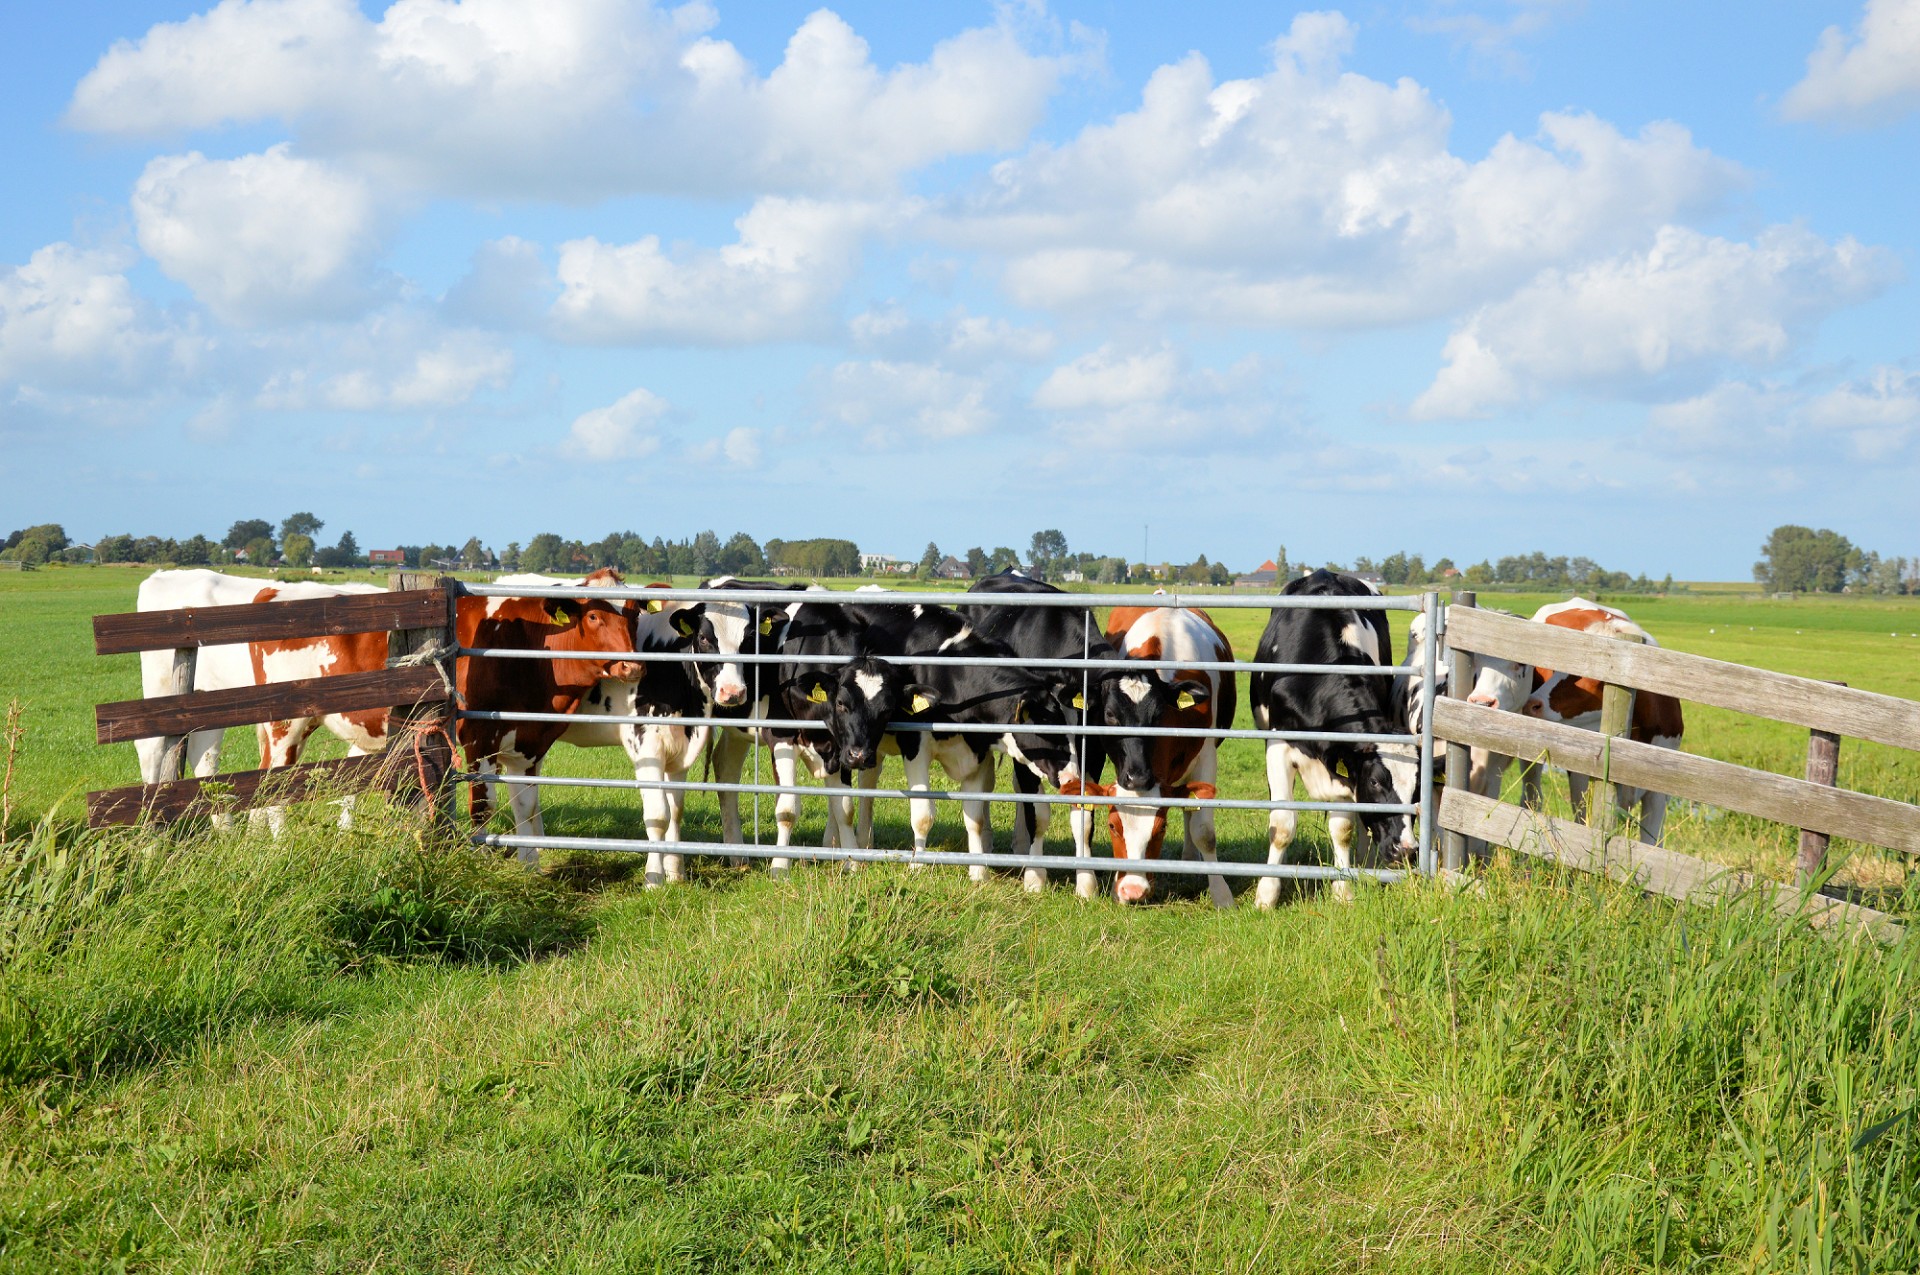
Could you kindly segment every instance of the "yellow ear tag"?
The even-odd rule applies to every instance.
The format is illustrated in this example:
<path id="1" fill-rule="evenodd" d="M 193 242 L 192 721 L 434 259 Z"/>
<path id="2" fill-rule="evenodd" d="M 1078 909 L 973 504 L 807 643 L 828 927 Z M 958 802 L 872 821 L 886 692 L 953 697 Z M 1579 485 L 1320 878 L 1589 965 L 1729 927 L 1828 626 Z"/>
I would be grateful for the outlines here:
<path id="1" fill-rule="evenodd" d="M 1078 710 L 1085 710 L 1085 701 L 1083 695 L 1076 694 L 1071 701 L 1072 707 Z"/>
<path id="2" fill-rule="evenodd" d="M 552 613 L 553 619 L 553 623 L 557 625 L 565 625 L 569 623 L 570 619 L 569 615 L 564 607 L 556 607 Z"/>
<path id="3" fill-rule="evenodd" d="M 761 620 L 759 627 L 759 631 L 762 636 L 771 636 L 774 626 L 774 619 L 771 617 L 766 617 Z"/>
<path id="4" fill-rule="evenodd" d="M 808 698 L 810 702 L 820 704 L 828 703 L 829 695 L 823 686 L 816 684 L 809 693 Z"/>
<path id="5" fill-rule="evenodd" d="M 1177 707 L 1181 709 L 1190 709 L 1194 707 L 1196 703 L 1194 696 L 1189 692 L 1182 691 L 1177 697 L 1176 702 Z"/>
<path id="6" fill-rule="evenodd" d="M 651 613 L 657 613 L 663 609 L 664 603 L 656 599 L 647 602 L 646 606 L 646 610 Z"/>
<path id="7" fill-rule="evenodd" d="M 926 712 L 932 705 L 932 701 L 929 696 L 922 694 L 917 694 L 912 698 L 911 713 L 916 715 Z"/>

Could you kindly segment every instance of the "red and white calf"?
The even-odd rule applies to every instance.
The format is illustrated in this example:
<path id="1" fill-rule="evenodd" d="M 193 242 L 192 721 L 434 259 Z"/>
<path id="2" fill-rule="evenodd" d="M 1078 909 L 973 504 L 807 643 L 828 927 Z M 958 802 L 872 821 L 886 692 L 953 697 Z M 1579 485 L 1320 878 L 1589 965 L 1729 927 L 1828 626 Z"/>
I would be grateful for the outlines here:
<path id="1" fill-rule="evenodd" d="M 1210 800 L 1216 795 L 1217 739 L 1148 734 L 1165 728 L 1209 728 L 1231 724 L 1236 708 L 1235 676 L 1224 670 L 1171 668 L 1114 673 L 1104 688 L 1103 716 L 1107 725 L 1137 728 L 1142 734 L 1110 737 L 1106 749 L 1115 766 L 1115 784 L 1063 784 L 1061 790 L 1112 796 Z M 1106 640 L 1129 659 L 1199 663 L 1230 662 L 1234 659 L 1229 641 L 1203 609 L 1122 607 L 1109 613 Z M 1114 857 L 1125 860 L 1158 859 L 1166 833 L 1168 807 L 1120 804 L 1110 807 L 1108 823 Z M 1186 858 L 1215 861 L 1216 839 L 1213 812 L 1202 804 L 1182 812 Z M 1152 879 L 1144 873 L 1124 872 L 1115 881 L 1115 896 L 1122 904 L 1142 903 L 1152 895 Z M 1222 876 L 1208 876 L 1209 894 L 1216 908 L 1232 908 L 1233 896 Z M 1093 893 L 1093 873 L 1080 873 L 1076 891 L 1086 898 Z"/>
<path id="2" fill-rule="evenodd" d="M 1597 680 L 1541 668 L 1534 670 L 1533 687 L 1521 710 L 1530 716 L 1587 729 L 1599 726 L 1603 684 Z M 1621 611 L 1577 597 L 1565 602 L 1544 606 L 1533 615 L 1533 620 L 1579 632 L 1612 636 L 1636 635 L 1649 645 L 1658 645 L 1650 634 Z M 1684 736 L 1684 719 L 1680 701 L 1668 695 L 1645 690 L 1634 692 L 1628 736 L 1635 741 L 1677 750 Z M 1641 839 L 1654 845 L 1661 842 L 1668 796 L 1651 790 L 1616 786 L 1616 805 L 1625 812 L 1638 808 Z M 1569 796 L 1576 813 L 1585 813 L 1588 777 L 1569 773 Z M 1539 765 L 1529 765 L 1524 776 L 1525 803 L 1537 808 L 1540 803 Z"/>

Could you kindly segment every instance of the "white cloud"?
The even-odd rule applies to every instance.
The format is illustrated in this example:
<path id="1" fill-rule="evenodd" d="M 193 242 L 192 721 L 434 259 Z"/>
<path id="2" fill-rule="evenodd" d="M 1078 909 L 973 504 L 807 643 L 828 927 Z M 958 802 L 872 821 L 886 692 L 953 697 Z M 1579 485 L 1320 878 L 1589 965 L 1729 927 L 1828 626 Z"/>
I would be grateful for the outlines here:
<path id="1" fill-rule="evenodd" d="M 84 391 L 91 394 L 144 392 L 198 364 L 207 345 L 194 326 L 166 317 L 135 293 L 124 272 L 134 261 L 125 249 L 79 247 L 59 241 L 37 250 L 25 264 L 0 270 L 0 384 L 32 387 L 40 391 Z"/>
<path id="2" fill-rule="evenodd" d="M 932 439 L 948 439 L 981 434 L 994 426 L 1000 417 L 986 377 L 960 374 L 931 363 L 868 360 L 841 362 L 829 374 L 823 398 L 824 413 L 837 422 L 863 431 L 868 440 L 878 444 L 898 442 L 909 435 Z"/>
<path id="3" fill-rule="evenodd" d="M 1881 364 L 1862 378 L 1816 392 L 1797 386 L 1756 385 L 1740 381 L 1724 382 L 1695 397 L 1654 407 L 1649 413 L 1649 441 L 1672 453 L 1710 455 L 1731 466 L 1736 477 L 1757 465 L 1788 464 L 1814 470 L 1833 460 L 1836 441 L 1850 462 L 1888 463 L 1906 455 L 1920 438 L 1920 375 L 1895 366 Z"/>
<path id="4" fill-rule="evenodd" d="M 1012 18 L 938 42 L 925 61 L 881 70 L 862 39 L 830 10 L 816 10 L 794 31 L 779 65 L 763 77 L 732 44 L 702 35 L 715 16 L 704 4 L 665 12 L 641 0 L 395 0 L 375 22 L 351 0 L 224 0 L 206 14 L 154 26 L 140 41 L 118 43 L 76 87 L 68 122 L 94 132 L 155 136 L 273 118 L 290 125 L 307 153 L 348 158 L 399 183 L 445 193 L 580 199 L 624 191 L 702 193 L 871 191 L 888 188 L 899 175 L 949 155 L 1011 149 L 1025 139 L 1072 59 L 1029 52 Z"/>
<path id="5" fill-rule="evenodd" d="M 1529 67 L 1514 47 L 1521 40 L 1540 35 L 1560 19 L 1585 9 L 1585 0 L 1501 0 L 1491 5 L 1462 4 L 1457 0 L 1436 0 L 1430 12 L 1408 18 L 1407 25 L 1418 32 L 1448 36 L 1457 46 L 1469 49 L 1475 58 L 1510 75 L 1523 75 Z"/>
<path id="6" fill-rule="evenodd" d="M 673 343 L 731 345 L 824 335 L 830 320 L 829 309 L 858 267 L 862 234 L 876 219 L 868 206 L 764 197 L 737 221 L 738 241 L 718 249 L 665 250 L 656 235 L 628 244 L 605 244 L 592 237 L 561 244 L 557 274 L 563 291 L 551 309 L 553 330 L 564 339 L 595 344 Z"/>
<path id="7" fill-rule="evenodd" d="M 555 283 L 539 245 L 513 235 L 484 243 L 475 251 L 469 271 L 449 290 L 442 303 L 446 313 L 456 321 L 516 329 L 534 325 L 550 303 Z"/>
<path id="8" fill-rule="evenodd" d="M 1652 230 L 1686 213 L 1710 209 L 1745 180 L 1738 167 L 1696 146 L 1685 128 L 1662 121 L 1630 137 L 1591 115 L 1548 113 L 1532 141 L 1506 136 L 1473 163 L 1449 150 L 1450 117 L 1421 86 L 1405 78 L 1391 85 L 1338 69 L 1353 29 L 1339 14 L 1300 14 L 1276 48 L 1273 69 L 1257 79 L 1217 82 L 1197 53 L 1153 73 L 1137 110 L 996 165 L 983 189 L 937 206 L 921 222 L 928 235 L 1000 256 L 1003 284 L 1014 301 L 1034 308 L 1262 325 L 1336 326 L 1393 323 L 1432 317 L 1499 295 L 1546 266 L 1643 243 Z"/>
<path id="9" fill-rule="evenodd" d="M 643 388 L 637 388 L 610 405 L 590 410 L 576 418 L 562 447 L 563 454 L 578 459 L 601 461 L 640 459 L 652 454 L 661 445 L 657 427 L 671 409 L 667 401 Z"/>
<path id="10" fill-rule="evenodd" d="M 348 317 L 367 309 L 383 289 L 372 265 L 383 249 L 380 220 L 371 191 L 363 181 L 319 162 L 298 158 L 282 143 L 262 153 L 227 161 L 210 160 L 196 152 L 151 160 L 134 187 L 132 205 L 139 244 L 167 275 L 184 283 L 221 318 L 243 325 L 323 317 Z"/>
<path id="11" fill-rule="evenodd" d="M 355 412 L 429 411 L 463 405 L 484 389 L 503 389 L 510 382 L 515 364 L 512 353 L 490 335 L 470 329 L 445 329 L 418 311 L 394 308 L 349 326 L 312 325 L 257 340 L 249 362 L 266 362 L 274 368 L 252 401 L 256 407 L 271 410 L 331 410 Z"/>
<path id="12" fill-rule="evenodd" d="M 1871 296 L 1899 276 L 1893 255 L 1846 238 L 1830 244 L 1801 227 L 1771 227 L 1749 245 L 1678 227 L 1663 227 L 1649 250 L 1620 255 L 1585 267 L 1546 270 L 1511 297 L 1478 310 L 1452 333 L 1443 352 L 1448 363 L 1411 407 L 1416 418 L 1477 416 L 1561 389 L 1601 389 L 1618 394 L 1654 392 L 1710 376 L 1728 362 L 1764 367 L 1782 359 L 1803 335 L 1835 309 Z"/>
<path id="13" fill-rule="evenodd" d="M 1826 28 L 1808 59 L 1806 76 L 1787 92 L 1780 107 L 1787 118 L 1872 122 L 1902 114 L 1920 104 L 1920 0 L 1868 0 L 1852 38 L 1835 25 Z"/>
<path id="14" fill-rule="evenodd" d="M 761 430 L 743 426 L 730 430 L 722 437 L 711 439 L 684 449 L 687 458 L 698 463 L 720 464 L 729 469 L 757 469 L 762 457 Z"/>
<path id="15" fill-rule="evenodd" d="M 1181 371 L 1179 358 L 1168 345 L 1149 352 L 1121 355 L 1110 346 L 1103 347 L 1055 369 L 1033 394 L 1033 405 L 1044 410 L 1061 411 L 1125 407 L 1141 403 L 1162 401 L 1173 393 Z"/>
<path id="16" fill-rule="evenodd" d="M 974 314 L 959 306 L 937 320 L 919 320 L 895 302 L 856 315 L 848 322 L 848 333 L 856 349 L 894 359 L 936 360 L 960 370 L 976 370 L 1005 361 L 1028 364 L 1050 356 L 1056 344 L 1056 335 L 1048 329 L 1019 325 L 1000 317 Z"/>

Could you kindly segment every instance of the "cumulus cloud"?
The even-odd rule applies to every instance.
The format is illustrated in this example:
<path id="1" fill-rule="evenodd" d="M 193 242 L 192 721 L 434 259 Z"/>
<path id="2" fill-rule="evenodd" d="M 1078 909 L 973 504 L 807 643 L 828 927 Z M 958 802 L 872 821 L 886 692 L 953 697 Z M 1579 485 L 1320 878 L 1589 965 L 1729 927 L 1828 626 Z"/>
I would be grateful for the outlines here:
<path id="1" fill-rule="evenodd" d="M 1814 119 L 1866 123 L 1891 118 L 1920 106 L 1920 0 L 1869 0 L 1851 36 L 1836 26 L 1826 28 L 1808 59 L 1806 76 L 1787 92 L 1780 107 L 1789 119 Z"/>
<path id="2" fill-rule="evenodd" d="M 755 428 L 742 426 L 731 429 L 723 436 L 689 446 L 685 451 L 687 458 L 699 463 L 719 465 L 729 469 L 757 469 L 762 457 L 762 433 Z"/>
<path id="3" fill-rule="evenodd" d="M 1804 387 L 1727 381 L 1691 398 L 1655 406 L 1649 413 L 1648 442 L 1670 453 L 1709 455 L 1735 464 L 1741 473 L 1752 464 L 1815 463 L 1832 456 L 1835 442 L 1851 461 L 1887 463 L 1910 452 L 1920 437 L 1920 375 L 1890 364 L 1873 367 L 1865 377 L 1817 391 Z"/>
<path id="4" fill-rule="evenodd" d="M 1004 288 L 1017 303 L 1034 308 L 1262 325 L 1338 326 L 1395 323 L 1432 317 L 1504 293 L 1543 267 L 1640 243 L 1657 227 L 1687 213 L 1710 209 L 1746 180 L 1738 167 L 1696 146 L 1685 128 L 1662 121 L 1629 136 L 1589 114 L 1546 113 L 1534 138 L 1502 137 L 1484 158 L 1470 162 L 1449 150 L 1450 117 L 1421 86 L 1406 78 L 1390 85 L 1339 68 L 1354 29 L 1340 14 L 1306 13 L 1275 46 L 1272 70 L 1259 78 L 1218 82 L 1197 53 L 1153 73 L 1137 110 L 1086 128 L 1062 146 L 1041 145 L 995 166 L 984 187 L 934 206 L 920 223 L 929 236 L 998 256 Z"/>
<path id="5" fill-rule="evenodd" d="M 83 248 L 59 241 L 37 250 L 24 265 L 0 268 L 0 383 L 42 392 L 135 393 L 148 391 L 196 366 L 208 344 L 193 323 L 165 315 L 135 293 L 124 272 L 133 264 L 133 254 L 122 248 Z"/>
<path id="6" fill-rule="evenodd" d="M 1205 448 L 1252 435 L 1273 422 L 1271 396 L 1265 391 L 1266 369 L 1258 356 L 1250 356 L 1223 370 L 1192 367 L 1184 353 L 1165 343 L 1152 348 L 1128 350 L 1108 344 L 1054 368 L 1033 393 L 1030 406 L 1050 416 L 1055 437 L 1068 445 L 1118 455 L 1136 448 Z"/>
<path id="7" fill-rule="evenodd" d="M 1899 276 L 1893 255 L 1846 238 L 1831 244 L 1801 227 L 1771 227 L 1752 243 L 1734 242 L 1678 227 L 1662 228 L 1651 247 L 1577 268 L 1545 270 L 1512 296 L 1478 310 L 1451 334 L 1444 349 L 1445 367 L 1411 407 L 1415 418 L 1471 417 L 1536 399 L 1557 389 L 1603 390 L 1620 395 L 1668 392 L 1677 385 L 1708 379 L 1729 362 L 1761 367 L 1779 362 L 1827 313 L 1875 294 Z"/>
<path id="8" fill-rule="evenodd" d="M 990 382 L 983 376 L 958 373 L 934 363 L 875 360 L 847 360 L 832 368 L 822 395 L 824 415 L 840 424 L 862 431 L 866 438 L 879 446 L 909 438 L 948 439 L 983 434 L 999 422 L 1000 414 Z"/>
<path id="9" fill-rule="evenodd" d="M 309 328 L 262 343 L 256 357 L 275 366 L 253 401 L 256 407 L 274 410 L 326 409 L 355 412 L 429 411 L 463 405 L 484 389 L 505 389 L 516 366 L 512 353 L 490 335 L 470 329 L 444 329 L 418 311 L 395 309 L 375 315 L 363 323 L 340 328 Z"/>
<path id="10" fill-rule="evenodd" d="M 167 275 L 187 285 L 218 317 L 242 325 L 352 316 L 371 306 L 388 285 L 373 266 L 384 247 L 381 220 L 366 182 L 323 163 L 297 157 L 282 143 L 262 153 L 225 161 L 211 160 L 198 152 L 156 158 L 148 164 L 134 187 L 132 206 L 139 245 Z"/>
<path id="11" fill-rule="evenodd" d="M 898 304 L 890 304 L 855 315 L 848 323 L 848 333 L 856 349 L 896 359 L 936 360 L 961 370 L 976 370 L 1002 362 L 1028 363 L 1049 357 L 1056 344 L 1055 334 L 1047 329 L 1017 324 L 998 316 L 977 315 L 961 306 L 934 320 L 919 320 Z"/>
<path id="12" fill-rule="evenodd" d="M 665 343 L 731 345 L 823 335 L 830 323 L 829 309 L 859 265 L 862 234 L 876 220 L 867 206 L 770 197 L 759 200 L 736 223 L 739 240 L 718 249 L 668 249 L 653 235 L 629 244 L 605 244 L 592 237 L 561 244 L 557 274 L 563 290 L 551 309 L 552 329 L 564 339 L 591 344 Z"/>
<path id="13" fill-rule="evenodd" d="M 671 409 L 667 401 L 643 388 L 637 388 L 611 404 L 582 413 L 572 424 L 561 449 L 564 455 L 578 459 L 601 461 L 641 459 L 655 452 L 660 446 L 659 425 Z"/>
<path id="14" fill-rule="evenodd" d="M 946 156 L 1011 149 L 1024 141 L 1073 58 L 1030 52 L 1012 17 L 941 40 L 925 60 L 884 70 L 873 63 L 867 43 L 830 10 L 816 10 L 796 29 L 775 69 L 760 75 L 733 44 L 704 35 L 716 17 L 704 3 L 665 11 L 641 0 L 395 0 L 375 21 L 352 0 L 223 0 L 211 10 L 115 45 L 75 89 L 68 122 L 95 132 L 148 137 L 273 118 L 291 126 L 306 153 L 352 158 L 365 169 L 441 194 L 585 199 L 622 191 L 716 194 L 868 191 L 889 188 L 898 176 Z"/>

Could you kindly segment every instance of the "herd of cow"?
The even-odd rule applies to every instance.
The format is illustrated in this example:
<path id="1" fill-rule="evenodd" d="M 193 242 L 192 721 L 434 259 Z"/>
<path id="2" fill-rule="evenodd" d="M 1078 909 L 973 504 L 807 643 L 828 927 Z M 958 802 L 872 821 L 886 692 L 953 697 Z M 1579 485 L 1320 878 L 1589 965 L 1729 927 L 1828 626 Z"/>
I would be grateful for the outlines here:
<path id="1" fill-rule="evenodd" d="M 828 846 L 871 846 L 873 801 L 833 790 L 874 787 L 885 755 L 901 756 L 909 789 L 928 790 L 936 759 L 960 794 L 969 851 L 992 851 L 988 806 L 1000 754 L 1008 757 L 1017 792 L 1101 799 L 1116 860 L 1158 858 L 1171 805 L 1182 805 L 1185 854 L 1213 862 L 1218 738 L 1193 732 L 1233 726 L 1238 691 L 1230 642 L 1201 608 L 1115 607 L 1101 626 L 1088 607 L 996 605 L 993 595 L 1060 591 L 1012 571 L 979 580 L 964 603 L 880 603 L 813 587 L 718 579 L 704 589 L 793 591 L 791 604 L 534 596 L 460 596 L 455 616 L 458 645 L 530 656 L 459 657 L 457 740 L 469 770 L 504 787 L 519 835 L 543 835 L 535 779 L 555 743 L 624 747 L 636 771 L 649 841 L 680 844 L 687 775 L 705 754 L 720 785 L 737 785 L 756 740 L 770 749 L 776 785 L 794 788 L 800 762 L 825 786 Z M 1356 735 L 1356 740 L 1266 740 L 1270 797 L 1290 800 L 1297 775 L 1311 800 L 1407 807 L 1417 804 L 1421 769 L 1415 744 L 1366 738 L 1419 733 L 1424 616 L 1416 616 L 1406 660 L 1391 676 L 1338 669 L 1393 666 L 1392 639 L 1380 609 L 1275 607 L 1257 647 L 1255 663 L 1335 666 L 1331 672 L 1250 672 L 1251 718 L 1261 731 Z M 360 634 L 203 648 L 194 687 L 197 691 L 379 669 L 387 660 L 386 634 Z M 1598 723 L 1599 687 L 1589 680 L 1476 656 L 1472 702 L 1589 727 Z M 158 571 L 140 586 L 140 610 L 260 603 L 378 590 L 371 586 L 306 582 L 267 585 L 206 570 Z M 293 764 L 315 726 L 326 726 L 358 756 L 386 746 L 387 712 L 377 709 L 259 726 L 263 767 Z M 1357 842 L 1397 859 L 1418 849 L 1407 813 L 1330 814 L 1336 868 L 1352 867 Z M 1535 620 L 1589 632 L 1630 632 L 1651 641 L 1624 613 L 1578 598 L 1541 609 Z M 1682 728 L 1678 702 L 1645 692 L 1634 700 L 1633 738 L 1677 748 Z M 1321 570 L 1285 585 L 1285 595 L 1365 598 L 1376 591 L 1352 576 Z M 1014 853 L 1041 855 L 1052 804 L 1016 807 Z M 496 582 L 508 588 L 581 589 L 621 584 L 616 572 L 571 580 L 515 575 Z M 1658 841 L 1665 797 L 1622 789 L 1621 803 L 1640 806 L 1642 836 Z M 218 767 L 220 731 L 189 736 L 187 763 L 199 777 Z M 1270 863 L 1282 863 L 1295 833 L 1296 811 L 1270 811 Z M 1470 787 L 1496 794 L 1510 759 L 1474 754 Z M 776 798 L 776 846 L 790 846 L 801 797 L 786 791 Z M 926 850 L 935 816 L 932 798 L 909 799 L 914 849 Z M 1092 803 L 1070 804 L 1075 854 L 1091 857 Z M 719 789 L 723 841 L 742 843 L 738 791 Z M 666 848 L 648 855 L 649 882 L 681 880 L 682 856 Z M 1152 890 L 1147 874 L 1120 871 L 1113 892 L 1122 903 L 1144 902 Z M 163 693 L 167 655 L 142 657 L 146 694 Z M 486 822 L 490 783 L 472 785 L 475 825 Z M 141 742 L 142 776 L 155 778 L 159 741 Z M 1263 908 L 1278 901 L 1279 880 L 1261 878 L 1254 897 Z M 1233 902 L 1223 877 L 1207 878 L 1216 906 Z M 1537 802 L 1539 766 L 1527 765 L 1525 791 Z M 1077 892 L 1092 896 L 1096 875 L 1078 871 Z M 1045 888 L 1045 870 L 1023 873 L 1029 891 Z M 1444 690 L 1445 651 L 1435 657 Z"/>

